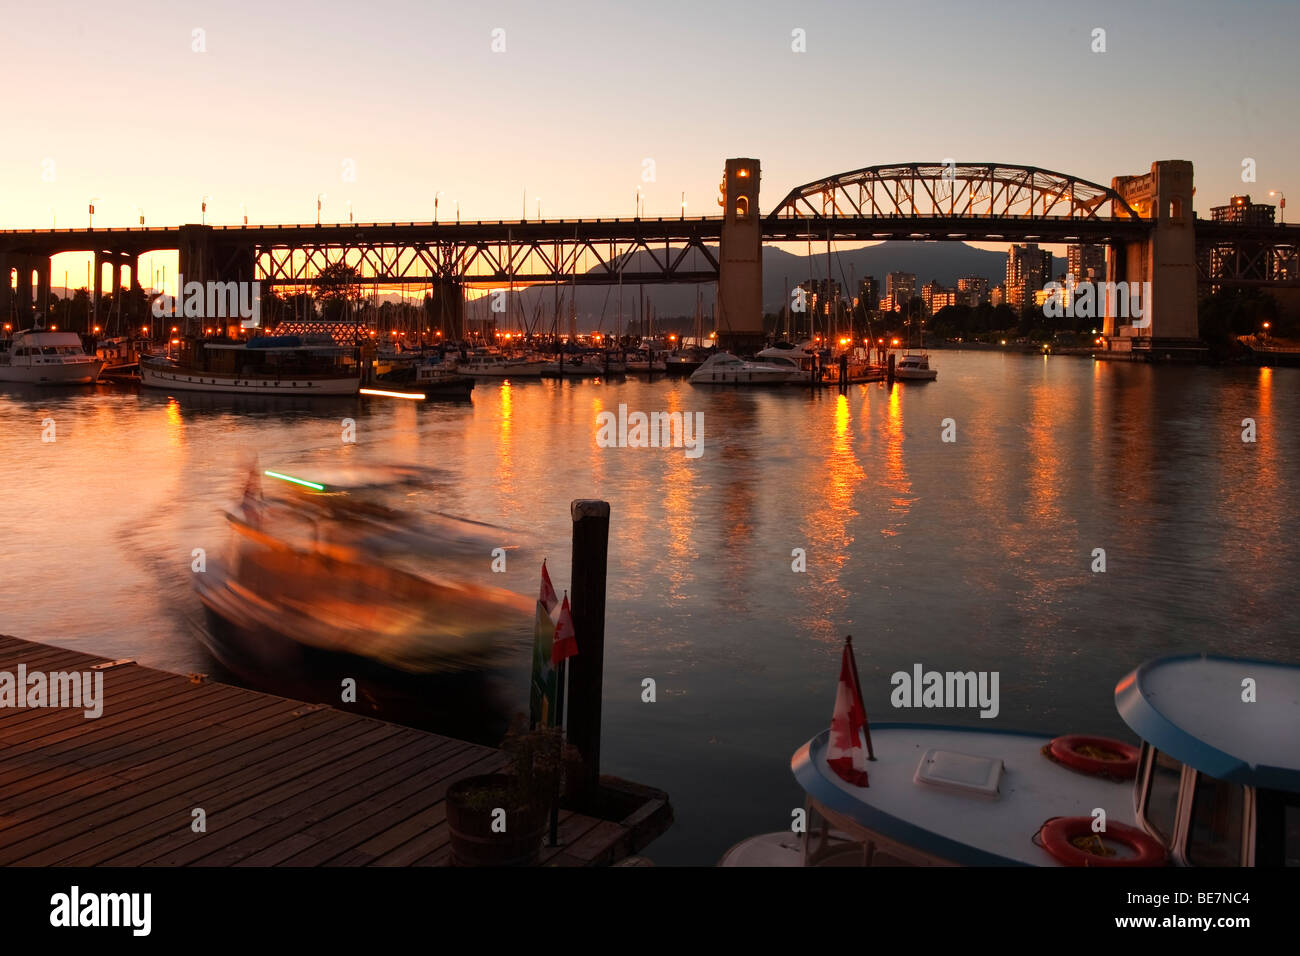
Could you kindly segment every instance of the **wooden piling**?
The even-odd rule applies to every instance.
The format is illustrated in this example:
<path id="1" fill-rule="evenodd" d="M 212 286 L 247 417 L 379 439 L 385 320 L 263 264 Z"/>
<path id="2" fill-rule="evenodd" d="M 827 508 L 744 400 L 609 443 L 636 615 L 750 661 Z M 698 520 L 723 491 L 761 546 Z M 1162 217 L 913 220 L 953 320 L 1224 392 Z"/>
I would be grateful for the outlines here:
<path id="1" fill-rule="evenodd" d="M 888 355 L 887 366 L 887 384 L 892 386 L 895 380 L 895 376 L 896 354 L 892 352 Z"/>
<path id="2" fill-rule="evenodd" d="M 568 741 L 581 753 L 583 770 L 576 808 L 594 807 L 599 791 L 600 739 L 603 684 L 604 633 L 610 505 L 607 501 L 576 499 L 571 502 L 572 533 L 571 608 L 578 651 L 570 661 L 569 682 Z"/>

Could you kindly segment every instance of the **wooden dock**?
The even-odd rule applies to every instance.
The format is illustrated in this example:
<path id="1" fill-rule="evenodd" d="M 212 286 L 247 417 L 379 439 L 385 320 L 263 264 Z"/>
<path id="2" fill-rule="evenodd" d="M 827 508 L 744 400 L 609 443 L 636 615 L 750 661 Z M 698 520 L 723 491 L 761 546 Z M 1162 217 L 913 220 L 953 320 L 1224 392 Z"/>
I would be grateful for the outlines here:
<path id="1" fill-rule="evenodd" d="M 0 635 L 0 672 L 16 673 L 20 663 L 30 672 L 103 672 L 103 713 L 88 719 L 80 708 L 0 708 L 0 866 L 362 866 L 449 865 L 450 850 L 444 798 L 449 785 L 462 777 L 505 769 L 509 758 L 497 750 L 329 708 L 218 683 Z M 543 846 L 542 866 L 607 866 L 632 855 L 669 827 L 673 814 L 664 793 L 602 776 L 601 801 L 604 819 L 561 810 L 558 847 Z M 192 830 L 197 808 L 206 816 L 206 833 Z"/>

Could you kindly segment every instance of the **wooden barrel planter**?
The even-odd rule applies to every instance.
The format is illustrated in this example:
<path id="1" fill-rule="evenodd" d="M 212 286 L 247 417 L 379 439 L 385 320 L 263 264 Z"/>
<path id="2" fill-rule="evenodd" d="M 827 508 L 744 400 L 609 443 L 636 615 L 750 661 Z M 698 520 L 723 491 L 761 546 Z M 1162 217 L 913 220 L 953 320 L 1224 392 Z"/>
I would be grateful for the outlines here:
<path id="1" fill-rule="evenodd" d="M 453 865 L 469 867 L 508 867 L 537 865 L 541 843 L 549 821 L 549 807 L 507 807 L 515 778 L 504 773 L 469 777 L 452 784 L 446 795 L 446 812 L 449 829 Z M 498 808 L 505 808 L 505 832 L 493 832 L 493 812 Z"/>

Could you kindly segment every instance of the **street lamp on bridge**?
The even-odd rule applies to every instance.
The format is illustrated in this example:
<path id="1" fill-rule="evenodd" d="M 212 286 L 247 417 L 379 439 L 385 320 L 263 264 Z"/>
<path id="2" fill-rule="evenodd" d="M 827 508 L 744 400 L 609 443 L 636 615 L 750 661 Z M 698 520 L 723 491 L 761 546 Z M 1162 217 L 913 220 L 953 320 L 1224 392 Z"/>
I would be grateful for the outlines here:
<path id="1" fill-rule="evenodd" d="M 438 221 L 438 215 L 439 199 L 442 194 L 442 191 L 437 191 L 435 194 L 435 198 L 434 205 L 435 209 L 434 216 L 434 223 L 436 224 Z"/>
<path id="2" fill-rule="evenodd" d="M 1281 224 L 1285 224 L 1285 195 L 1279 190 L 1277 191 L 1271 191 L 1268 193 L 1269 197 L 1277 195 L 1280 199 L 1279 207 L 1281 212 L 1280 219 Z"/>
<path id="3" fill-rule="evenodd" d="M 316 224 L 317 226 L 321 225 L 321 218 L 322 204 L 327 195 L 323 193 L 319 193 L 317 196 L 317 213 Z"/>
<path id="4" fill-rule="evenodd" d="M 94 203 L 100 200 L 98 197 L 93 197 L 89 202 L 89 228 L 93 230 L 93 218 L 95 211 Z"/>
<path id="5" fill-rule="evenodd" d="M 202 197 L 201 204 L 201 225 L 206 225 L 206 209 L 208 201 L 212 198 L 209 194 Z"/>

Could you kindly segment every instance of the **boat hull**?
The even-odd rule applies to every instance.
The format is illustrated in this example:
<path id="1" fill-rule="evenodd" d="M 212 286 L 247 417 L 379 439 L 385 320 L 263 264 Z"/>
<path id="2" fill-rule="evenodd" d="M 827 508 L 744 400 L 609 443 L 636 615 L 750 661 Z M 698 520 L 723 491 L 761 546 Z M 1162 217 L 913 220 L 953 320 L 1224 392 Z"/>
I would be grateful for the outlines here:
<path id="1" fill-rule="evenodd" d="M 140 382 L 144 387 L 197 392 L 266 395 L 356 395 L 361 387 L 360 376 L 331 378 L 270 378 L 234 379 L 197 371 L 177 368 L 171 369 L 141 362 L 140 367 Z"/>
<path id="2" fill-rule="evenodd" d="M 94 383 L 98 378 L 104 366 L 103 360 L 95 359 L 90 361 L 72 362 L 61 364 L 45 364 L 29 366 L 17 365 L 0 365 L 0 382 L 9 383 L 44 385 L 81 385 Z"/>

